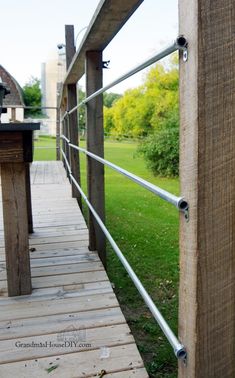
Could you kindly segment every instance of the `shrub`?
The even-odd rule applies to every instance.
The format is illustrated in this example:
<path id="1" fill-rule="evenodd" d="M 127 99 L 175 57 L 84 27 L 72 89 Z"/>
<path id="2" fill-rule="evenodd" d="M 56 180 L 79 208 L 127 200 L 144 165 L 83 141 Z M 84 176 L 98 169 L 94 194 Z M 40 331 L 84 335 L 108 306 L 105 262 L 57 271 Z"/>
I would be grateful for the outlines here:
<path id="1" fill-rule="evenodd" d="M 147 165 L 155 175 L 168 176 L 177 176 L 179 173 L 179 125 L 178 112 L 175 111 L 161 123 L 157 129 L 154 133 L 149 135 L 139 147 L 138 150 L 144 157 L 146 159 Z"/>
<path id="2" fill-rule="evenodd" d="M 41 100 L 42 96 L 40 86 L 40 80 L 36 78 L 32 77 L 28 83 L 27 82 L 23 88 L 23 95 L 24 101 L 26 106 L 36 107 L 38 109 L 26 109 L 25 112 L 25 116 L 40 116 L 41 114 Z"/>

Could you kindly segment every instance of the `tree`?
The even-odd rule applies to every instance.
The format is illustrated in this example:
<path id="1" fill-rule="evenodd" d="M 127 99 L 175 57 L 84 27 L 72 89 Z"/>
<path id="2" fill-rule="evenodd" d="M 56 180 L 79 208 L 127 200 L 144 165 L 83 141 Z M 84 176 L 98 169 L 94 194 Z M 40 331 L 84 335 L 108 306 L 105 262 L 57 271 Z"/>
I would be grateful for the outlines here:
<path id="1" fill-rule="evenodd" d="M 78 116 L 79 131 L 84 132 L 86 126 L 85 123 L 85 105 L 83 105 L 79 107 L 77 112 Z M 81 103 L 85 98 L 85 93 L 79 85 L 77 92 L 78 103 Z"/>
<path id="2" fill-rule="evenodd" d="M 105 107 L 110 108 L 111 108 L 116 101 L 123 96 L 120 94 L 110 92 L 110 93 L 105 92 L 103 95 L 103 102 Z"/>
<path id="3" fill-rule="evenodd" d="M 154 99 L 153 110 L 150 121 L 152 130 L 140 147 L 139 150 L 146 159 L 148 167 L 152 170 L 154 174 L 158 174 L 164 176 L 177 176 L 179 172 L 179 121 L 178 98 L 178 64 L 177 57 L 174 55 L 168 70 L 159 64 L 152 68 L 147 75 L 145 83 L 146 93 L 150 98 Z"/>
<path id="4" fill-rule="evenodd" d="M 137 88 L 126 91 L 123 96 L 114 102 L 111 108 L 105 110 L 105 120 L 104 125 L 106 133 L 110 132 L 117 137 L 127 136 L 128 137 L 145 137 L 144 141 L 139 150 L 143 155 L 147 162 L 148 166 L 154 173 L 169 176 L 174 176 L 178 174 L 179 149 L 178 145 L 179 135 L 178 96 L 178 60 L 176 54 L 171 61 L 167 68 L 160 64 L 157 64 L 148 71 L 145 77 L 143 84 Z"/>
<path id="5" fill-rule="evenodd" d="M 113 115 L 112 109 L 108 107 L 104 107 L 104 131 L 107 136 L 108 136 L 113 133 L 112 132 L 114 128 L 114 124 Z"/>
<path id="6" fill-rule="evenodd" d="M 138 150 L 144 157 L 146 159 L 147 165 L 152 171 L 155 175 L 168 176 L 177 176 L 179 173 L 179 119 L 178 112 L 174 110 L 165 117 L 162 121 L 160 127 L 147 137 L 138 148 Z"/>
<path id="7" fill-rule="evenodd" d="M 108 131 L 112 128 L 112 133 L 118 136 L 125 135 L 132 137 L 144 137 L 151 133 L 159 127 L 164 118 L 167 118 L 169 113 L 174 109 L 177 111 L 178 101 L 178 70 L 175 61 L 173 61 L 168 70 L 159 64 L 149 70 L 142 85 L 134 89 L 127 90 L 122 97 L 114 101 L 109 111 L 105 111 L 105 130 Z"/>
<path id="8" fill-rule="evenodd" d="M 25 105 L 25 106 L 36 107 L 40 109 L 26 109 L 25 111 L 25 115 L 28 116 L 36 116 L 41 114 L 41 100 L 42 96 L 40 86 L 40 80 L 35 77 L 31 77 L 30 81 L 24 85 L 23 90 L 23 97 Z"/>

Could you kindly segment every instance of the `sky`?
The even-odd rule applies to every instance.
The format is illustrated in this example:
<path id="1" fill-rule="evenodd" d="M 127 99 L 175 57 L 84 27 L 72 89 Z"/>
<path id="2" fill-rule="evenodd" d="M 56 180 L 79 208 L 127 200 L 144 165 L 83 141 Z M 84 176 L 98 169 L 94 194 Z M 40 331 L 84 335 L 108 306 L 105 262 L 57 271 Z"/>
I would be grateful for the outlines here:
<path id="1" fill-rule="evenodd" d="M 58 56 L 57 44 L 64 43 L 64 24 L 74 25 L 78 48 L 85 31 L 80 31 L 87 26 L 100 0 L 20 0 L 0 0 L 1 17 L 0 28 L 1 43 L 0 62 L 15 78 L 23 86 L 32 76 L 40 78 L 41 74 L 41 63 Z M 109 69 L 104 70 L 104 86 L 147 58 L 173 42 L 178 33 L 178 0 L 145 0 L 104 51 L 103 60 L 110 60 Z M 112 89 L 113 92 L 121 93 L 127 89 L 140 85 L 145 73 L 141 72 Z M 80 84 L 84 86 L 83 79 Z"/>

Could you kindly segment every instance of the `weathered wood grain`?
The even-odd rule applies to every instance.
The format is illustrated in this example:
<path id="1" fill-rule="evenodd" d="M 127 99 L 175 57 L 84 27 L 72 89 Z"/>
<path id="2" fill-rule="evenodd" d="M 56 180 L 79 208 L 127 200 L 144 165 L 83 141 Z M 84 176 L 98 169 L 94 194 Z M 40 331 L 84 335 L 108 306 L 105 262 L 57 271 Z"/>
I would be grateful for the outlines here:
<path id="1" fill-rule="evenodd" d="M 26 378 L 30 378 L 34 376 L 38 378 L 48 378 L 48 369 L 52 366 L 56 366 L 56 369 L 50 373 L 50 376 L 61 378 L 76 377 L 76 378 L 89 377 L 100 375 L 102 370 L 104 370 L 108 373 L 107 378 L 109 373 L 120 373 L 119 377 L 126 377 L 125 371 L 130 371 L 130 366 L 136 374 L 141 367 L 141 375 L 138 376 L 142 378 L 147 378 L 146 370 L 142 369 L 143 364 L 135 343 L 126 345 L 111 347 L 107 350 L 109 357 L 105 358 L 102 358 L 102 349 L 98 349 L 81 353 L 81 352 L 63 355 L 58 354 L 52 357 L 37 359 L 33 359 L 0 365 L 0 374 L 6 378 L 12 378 L 12 374 Z M 131 377 L 135 377 L 135 373 L 127 376 Z"/>
<path id="2" fill-rule="evenodd" d="M 61 163 L 52 164 L 56 173 L 52 180 L 50 164 L 46 162 L 32 165 L 32 178 L 38 176 L 37 180 L 32 180 L 32 195 L 35 233 L 30 236 L 30 254 L 33 288 L 32 294 L 15 297 L 6 297 L 6 287 L 5 254 L 3 243 L 0 250 L 0 377 L 16 377 L 49 376 L 45 366 L 51 367 L 51 358 L 59 362 L 60 368 L 50 372 L 50 376 L 63 377 L 71 377 L 75 371 L 77 376 L 84 377 L 85 370 L 88 377 L 100 372 L 104 362 L 107 372 L 107 376 L 122 377 L 147 377 L 146 371 L 129 329 L 124 318 L 108 278 L 96 251 L 89 251 L 88 244 L 87 229 L 76 200 L 71 197 L 69 182 L 59 178 Z M 75 330 L 86 332 L 86 340 L 93 346 L 83 349 L 59 348 L 16 348 L 15 344 L 16 340 L 40 342 L 50 339 L 56 341 L 58 335 L 66 331 L 69 336 Z M 103 346 L 111 352 L 108 357 L 104 359 L 100 358 Z M 66 363 L 70 359 L 70 368 Z M 0 216 L 0 230 L 2 220 Z M 33 362 L 39 365 L 31 365 Z"/>
<path id="3" fill-rule="evenodd" d="M 23 162 L 24 160 L 23 143 L 23 136 L 22 132 L 7 132 L 1 131 L 0 136 L 0 163 L 19 162 Z"/>
<path id="4" fill-rule="evenodd" d="M 6 340 L 38 335 L 46 335 L 52 333 L 61 332 L 71 326 L 75 329 L 84 329 L 100 327 L 108 325 L 121 324 L 126 323 L 125 319 L 119 307 L 112 308 L 102 309 L 91 311 L 80 312 L 69 314 L 63 314 L 57 315 L 55 314 L 48 316 L 7 321 L 0 322 L 0 340 Z"/>
<path id="5" fill-rule="evenodd" d="M 27 216 L 28 214 L 26 196 L 26 189 L 25 170 L 24 163 L 6 163 L 1 165 L 2 189 L 3 204 L 4 224 L 5 248 L 8 286 L 8 292 L 9 296 L 23 295 L 31 293 L 31 280 L 29 254 L 28 231 L 28 223 Z"/>
<path id="6" fill-rule="evenodd" d="M 102 0 L 99 4 L 88 28 L 84 38 L 72 62 L 66 75 L 65 82 L 66 85 L 76 83 L 83 75 L 85 71 L 84 68 L 85 55 L 87 51 L 103 51 L 104 49 L 123 26 L 126 22 L 141 4 L 144 0 L 119 0 L 118 4 L 116 0 Z"/>
<path id="7" fill-rule="evenodd" d="M 67 70 L 75 54 L 76 50 L 74 38 L 74 25 L 66 25 L 65 28 L 66 53 L 66 64 Z M 76 111 L 69 115 L 68 133 L 68 137 L 72 144 L 79 145 L 79 134 L 78 115 Z M 80 186 L 80 163 L 79 154 L 77 150 L 70 148 L 70 164 L 72 173 L 74 177 Z M 77 105 L 77 83 L 67 84 L 67 110 L 69 111 Z M 77 198 L 80 208 L 82 207 L 81 197 L 80 193 L 72 181 L 71 190 L 72 188 L 72 197 Z"/>
<path id="8" fill-rule="evenodd" d="M 104 156 L 103 105 L 103 99 L 102 95 L 95 98 L 87 103 L 86 110 L 87 140 L 87 150 L 103 158 Z M 104 223 L 105 221 L 105 199 L 104 170 L 104 166 L 90 157 L 87 157 L 87 176 L 88 198 L 94 208 Z M 86 53 L 86 92 L 88 97 L 90 95 L 102 87 L 102 52 L 98 51 L 90 51 Z M 92 250 L 97 250 L 102 262 L 106 267 L 106 239 L 103 232 L 100 228 L 90 210 L 89 212 L 89 227 L 89 248 Z"/>
<path id="9" fill-rule="evenodd" d="M 28 231 L 31 235 L 33 232 L 33 221 L 32 208 L 31 189 L 30 169 L 30 165 L 29 163 L 25 163 L 25 178 L 26 184 L 25 182 L 26 190 L 27 209 L 28 225 Z"/>
<path id="10" fill-rule="evenodd" d="M 181 194 L 188 199 L 190 207 L 189 223 L 181 216 L 181 233 L 180 240 L 181 250 L 180 267 L 181 271 L 180 290 L 179 331 L 180 338 L 187 348 L 188 360 L 186 365 L 180 364 L 179 377 L 184 378 L 188 377 L 201 378 L 235 377 L 235 361 L 234 357 L 235 343 L 235 194 L 235 129 L 234 125 L 235 113 L 235 40 L 234 36 L 235 24 L 235 12 L 234 1 L 230 0 L 212 2 L 208 1 L 180 0 L 180 33 L 185 35 L 188 41 L 188 61 L 180 63 L 181 152 Z"/>
<path id="11" fill-rule="evenodd" d="M 100 327 L 83 329 L 77 328 L 73 325 L 69 329 L 64 329 L 59 333 L 51 333 L 44 335 L 36 335 L 24 337 L 18 339 L 0 340 L 0 365 L 11 362 L 19 361 L 27 359 L 35 359 L 45 357 L 54 356 L 60 354 L 66 354 L 78 352 L 82 353 L 86 353 L 90 350 L 95 349 L 99 349 L 105 346 L 107 348 L 118 345 L 129 344 L 134 342 L 133 336 L 131 335 L 129 327 L 125 323 L 123 324 L 108 325 L 104 327 Z M 33 346 L 33 347 L 24 348 L 16 347 L 16 343 L 32 344 L 32 343 L 45 345 L 47 343 L 51 345 L 50 347 L 46 346 L 37 348 Z M 76 342 L 76 344 L 72 343 L 67 343 L 64 347 L 64 340 L 72 340 Z M 60 344 L 63 346 L 52 346 L 56 344 Z M 60 336 L 62 336 L 62 340 L 60 340 Z M 81 346 L 85 344 L 88 346 Z"/>

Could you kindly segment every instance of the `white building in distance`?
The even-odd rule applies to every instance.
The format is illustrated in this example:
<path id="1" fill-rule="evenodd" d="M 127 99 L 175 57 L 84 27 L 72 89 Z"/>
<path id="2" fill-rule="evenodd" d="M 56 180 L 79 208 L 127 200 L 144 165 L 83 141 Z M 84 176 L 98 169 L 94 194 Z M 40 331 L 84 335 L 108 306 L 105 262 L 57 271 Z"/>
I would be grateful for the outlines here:
<path id="1" fill-rule="evenodd" d="M 58 56 L 53 56 L 41 65 L 41 79 L 42 101 L 42 107 L 48 107 L 57 108 L 57 101 L 58 91 L 60 86 L 64 79 L 65 73 L 65 53 L 63 48 L 59 52 Z M 56 134 L 56 109 L 46 109 L 42 112 L 47 118 L 41 120 L 42 123 L 41 128 L 43 133 L 55 136 Z"/>

